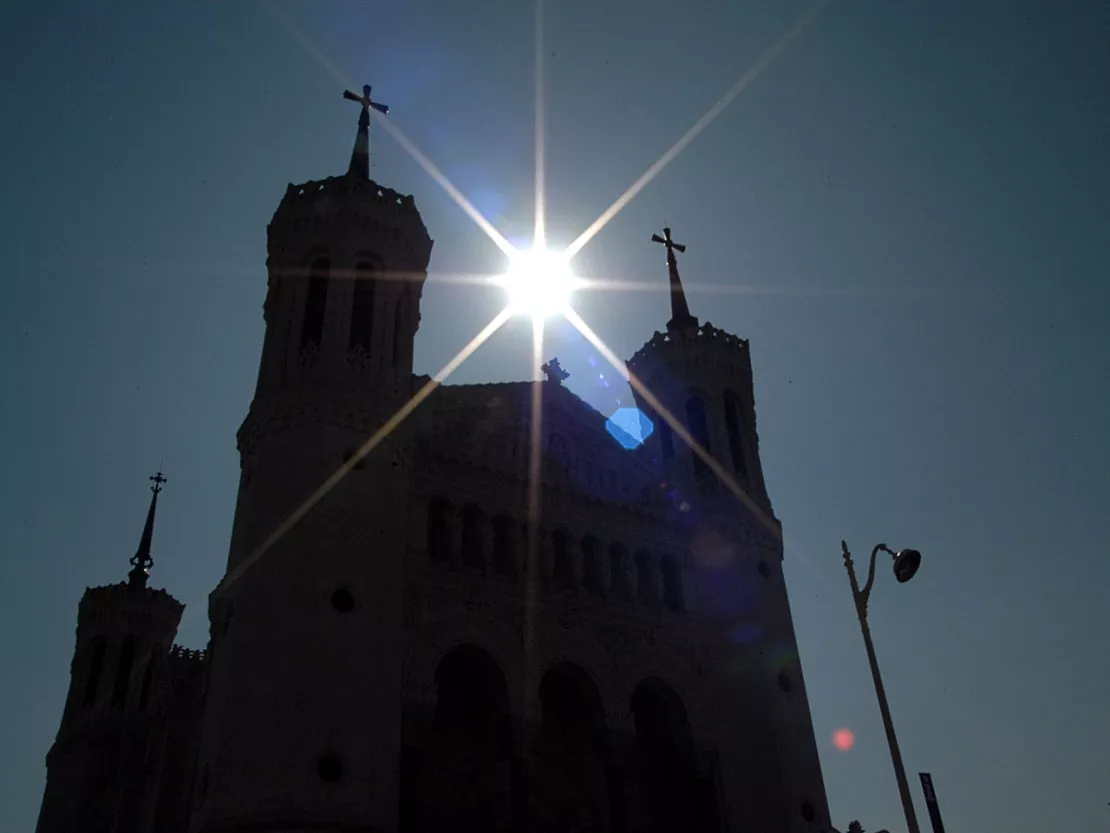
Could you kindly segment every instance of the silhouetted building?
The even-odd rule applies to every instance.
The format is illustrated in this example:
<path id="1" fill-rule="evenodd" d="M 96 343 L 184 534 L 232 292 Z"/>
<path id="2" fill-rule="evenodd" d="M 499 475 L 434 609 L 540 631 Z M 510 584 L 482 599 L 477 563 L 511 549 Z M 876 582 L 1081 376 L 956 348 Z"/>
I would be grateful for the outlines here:
<path id="1" fill-rule="evenodd" d="M 709 453 L 712 465 L 697 457 L 645 400 L 638 403 L 656 430 L 632 450 L 616 441 L 605 418 L 560 383 L 566 374 L 553 361 L 535 399 L 532 382 L 441 386 L 363 457 L 364 444 L 430 380 L 413 374 L 413 348 L 432 243 L 413 200 L 367 178 L 368 90 L 356 146 L 347 175 L 289 186 L 269 226 L 266 330 L 255 397 L 238 435 L 241 477 L 226 576 L 209 598 L 210 640 L 206 653 L 172 646 L 183 605 L 146 586 L 157 488 L 129 582 L 88 590 L 81 602 L 70 692 L 52 751 L 38 833 L 156 833 L 236 831 L 581 831 L 585 833 L 817 833 L 830 823 L 783 575 L 781 533 L 766 493 L 759 456 L 749 344 L 690 315 L 667 231 L 674 317 L 627 364 Z M 532 441 L 540 442 L 540 479 L 529 521 Z M 298 511 L 341 467 L 347 473 L 304 512 Z M 722 470 L 750 496 L 744 503 L 721 480 Z M 542 406 L 541 431 L 532 432 L 535 405 Z"/>

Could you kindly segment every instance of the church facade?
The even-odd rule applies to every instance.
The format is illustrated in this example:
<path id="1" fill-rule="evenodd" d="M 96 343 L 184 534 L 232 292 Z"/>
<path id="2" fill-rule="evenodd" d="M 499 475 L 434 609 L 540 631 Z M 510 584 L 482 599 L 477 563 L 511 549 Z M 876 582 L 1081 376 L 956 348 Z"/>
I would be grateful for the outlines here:
<path id="1" fill-rule="evenodd" d="M 413 373 L 413 349 L 432 244 L 413 199 L 368 179 L 368 90 L 356 142 L 348 174 L 289 186 L 269 226 L 265 336 L 255 396 L 238 436 L 241 476 L 226 575 L 209 597 L 210 642 L 203 652 L 173 645 L 183 605 L 147 583 L 160 474 L 128 581 L 87 590 L 80 604 L 69 694 L 48 769 L 38 833 L 107 833 L 548 831 L 564 833 L 818 833 L 830 821 L 782 569 L 782 535 L 764 485 L 758 447 L 749 344 L 690 315 L 667 231 L 673 317 L 626 364 L 652 395 L 636 394 L 655 430 L 631 451 L 613 438 L 602 415 L 565 388 L 557 372 L 542 382 L 442 385 Z"/>

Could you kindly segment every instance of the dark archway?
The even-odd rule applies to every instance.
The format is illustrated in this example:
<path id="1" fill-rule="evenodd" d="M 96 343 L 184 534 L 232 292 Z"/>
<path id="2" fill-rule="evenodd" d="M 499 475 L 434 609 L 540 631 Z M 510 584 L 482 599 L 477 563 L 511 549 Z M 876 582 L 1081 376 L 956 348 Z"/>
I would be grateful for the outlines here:
<path id="1" fill-rule="evenodd" d="M 496 662 L 486 651 L 471 645 L 465 645 L 454 649 L 443 657 L 437 668 L 435 677 L 437 692 L 435 719 L 436 728 L 443 733 L 465 737 L 473 741 L 495 745 L 508 728 L 509 694 L 505 676 Z"/>
<path id="2" fill-rule="evenodd" d="M 410 734 L 404 744 L 402 760 L 400 829 L 405 832 L 470 833 L 507 831 L 511 823 L 511 785 L 509 691 L 504 672 L 490 654 L 475 645 L 462 645 L 444 654 L 435 672 L 436 702 L 430 731 Z"/>
<path id="3" fill-rule="evenodd" d="M 541 708 L 540 736 L 545 745 L 563 754 L 580 755 L 593 754 L 604 738 L 604 714 L 599 692 L 592 678 L 581 667 L 564 661 L 552 667 L 543 676 L 539 689 Z"/>
<path id="4" fill-rule="evenodd" d="M 712 756 L 698 753 L 692 740 L 686 707 L 677 693 L 663 680 L 654 677 L 643 680 L 634 690 L 629 703 L 633 715 L 635 734 L 627 765 L 630 828 L 658 833 L 719 833 L 721 828 L 715 766 Z"/>

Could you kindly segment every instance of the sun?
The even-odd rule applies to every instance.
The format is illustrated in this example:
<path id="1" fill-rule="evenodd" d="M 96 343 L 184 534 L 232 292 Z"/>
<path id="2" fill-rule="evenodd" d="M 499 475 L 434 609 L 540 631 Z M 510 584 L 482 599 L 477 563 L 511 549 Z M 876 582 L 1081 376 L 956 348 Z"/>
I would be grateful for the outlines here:
<path id="1" fill-rule="evenodd" d="M 541 246 L 512 253 L 506 274 L 499 279 L 498 283 L 505 288 L 508 296 L 508 308 L 513 314 L 524 315 L 540 320 L 563 313 L 570 308 L 570 301 L 574 290 L 583 283 L 570 272 L 569 259 L 564 254 L 549 251 Z"/>

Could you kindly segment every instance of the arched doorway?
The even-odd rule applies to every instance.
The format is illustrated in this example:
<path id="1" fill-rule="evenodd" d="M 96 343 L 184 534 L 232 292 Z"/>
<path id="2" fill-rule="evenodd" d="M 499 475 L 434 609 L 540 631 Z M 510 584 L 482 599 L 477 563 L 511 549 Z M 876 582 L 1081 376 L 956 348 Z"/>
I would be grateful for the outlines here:
<path id="1" fill-rule="evenodd" d="M 539 684 L 540 720 L 536 728 L 528 764 L 528 830 L 537 833 L 603 833 L 611 829 L 609 815 L 609 780 L 607 776 L 608 751 L 604 715 L 601 698 L 594 680 L 580 667 L 567 661 L 548 668 Z"/>
<path id="2" fill-rule="evenodd" d="M 719 833 L 721 828 L 715 766 L 711 757 L 697 750 L 691 735 L 686 707 L 675 690 L 660 678 L 647 678 L 633 690 L 629 705 L 633 718 L 635 734 L 626 759 L 626 788 L 629 829 L 646 833 Z"/>
<path id="3" fill-rule="evenodd" d="M 412 831 L 442 831 L 448 833 L 499 833 L 511 830 L 511 796 L 509 691 L 505 676 L 497 662 L 485 651 L 473 645 L 462 645 L 448 652 L 440 661 L 435 673 L 436 701 L 432 725 L 417 747 L 407 750 L 409 758 L 403 785 L 402 829 Z"/>

